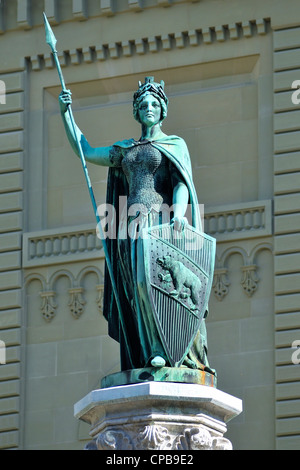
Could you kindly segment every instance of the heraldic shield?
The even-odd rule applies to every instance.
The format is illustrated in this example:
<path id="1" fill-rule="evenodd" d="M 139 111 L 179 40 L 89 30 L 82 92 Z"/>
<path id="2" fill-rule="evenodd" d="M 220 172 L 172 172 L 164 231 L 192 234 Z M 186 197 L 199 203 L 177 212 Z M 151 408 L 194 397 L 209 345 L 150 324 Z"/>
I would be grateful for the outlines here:
<path id="1" fill-rule="evenodd" d="M 207 309 L 213 278 L 216 247 L 216 240 L 188 224 L 182 232 L 175 231 L 172 225 L 165 224 L 145 229 L 138 241 L 138 250 L 144 262 L 138 264 L 138 288 L 143 301 L 145 315 L 153 315 L 161 342 L 171 367 L 180 367 L 194 340 Z"/>

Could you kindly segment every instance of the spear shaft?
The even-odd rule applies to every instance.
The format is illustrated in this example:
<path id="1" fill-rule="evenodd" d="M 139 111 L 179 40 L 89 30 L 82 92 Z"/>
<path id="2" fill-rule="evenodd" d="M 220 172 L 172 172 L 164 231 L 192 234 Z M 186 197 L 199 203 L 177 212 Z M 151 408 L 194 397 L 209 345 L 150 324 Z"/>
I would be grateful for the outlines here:
<path id="1" fill-rule="evenodd" d="M 84 153 L 76 131 L 76 126 L 72 110 L 69 104 L 67 109 L 69 116 L 76 144 L 78 150 L 82 165 L 91 200 L 93 207 L 102 244 L 104 251 L 107 266 L 118 311 L 120 323 L 124 334 L 124 339 L 130 360 L 132 361 L 131 351 L 127 340 L 126 331 L 124 323 L 124 319 L 115 281 L 107 246 L 104 236 L 100 218 L 98 213 L 97 206 L 87 168 Z M 45 13 L 43 12 L 46 35 L 46 41 L 52 51 L 58 73 L 63 91 L 67 91 L 56 48 L 57 41 Z"/>

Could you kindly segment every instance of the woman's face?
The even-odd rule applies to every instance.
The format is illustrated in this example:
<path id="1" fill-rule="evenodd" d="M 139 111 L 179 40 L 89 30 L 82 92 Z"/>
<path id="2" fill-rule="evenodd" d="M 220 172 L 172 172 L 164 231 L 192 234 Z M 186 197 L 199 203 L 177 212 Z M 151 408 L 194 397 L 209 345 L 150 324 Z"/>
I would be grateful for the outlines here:
<path id="1" fill-rule="evenodd" d="M 160 122 L 161 114 L 161 107 L 160 103 L 158 99 L 151 95 L 146 95 L 142 100 L 139 105 L 139 115 L 141 123 L 147 126 L 152 126 Z"/>

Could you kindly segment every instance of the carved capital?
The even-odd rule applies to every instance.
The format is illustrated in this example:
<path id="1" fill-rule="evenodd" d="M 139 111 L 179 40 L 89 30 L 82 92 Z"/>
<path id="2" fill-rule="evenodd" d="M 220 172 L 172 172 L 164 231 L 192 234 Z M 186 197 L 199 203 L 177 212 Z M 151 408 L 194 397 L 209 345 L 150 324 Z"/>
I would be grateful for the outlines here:
<path id="1" fill-rule="evenodd" d="M 177 450 L 211 450 L 212 448 L 213 439 L 209 431 L 203 427 L 193 427 L 189 429 L 185 429 L 183 433 L 176 438 L 174 448 Z"/>
<path id="2" fill-rule="evenodd" d="M 98 309 L 101 314 L 103 313 L 103 309 L 104 293 L 104 285 L 102 284 L 96 286 L 97 292 L 97 297 L 96 301 Z"/>
<path id="3" fill-rule="evenodd" d="M 126 450 L 132 450 L 133 448 L 131 441 L 128 435 L 124 430 L 120 429 L 110 429 L 98 435 L 96 441 L 96 445 L 98 450 L 121 450 L 119 449 Z"/>
<path id="4" fill-rule="evenodd" d="M 258 285 L 259 279 L 256 273 L 257 267 L 257 266 L 253 264 L 254 265 L 248 265 L 241 267 L 243 275 L 242 276 L 241 284 L 245 292 L 248 297 L 251 297 L 257 289 Z"/>
<path id="5" fill-rule="evenodd" d="M 57 307 L 57 306 L 54 300 L 55 292 L 53 291 L 44 291 L 46 292 L 41 292 L 40 295 L 42 299 L 41 311 L 44 318 L 46 322 L 51 322 L 55 315 L 55 311 Z"/>
<path id="6" fill-rule="evenodd" d="M 171 436 L 167 428 L 163 426 L 154 424 L 155 425 L 148 425 L 141 429 L 137 437 L 136 449 L 147 450 L 157 450 L 170 449 L 172 446 L 171 440 Z"/>
<path id="7" fill-rule="evenodd" d="M 222 437 L 218 437 L 214 439 L 213 438 L 213 443 L 212 450 L 232 450 L 233 448 L 232 443 L 226 438 Z"/>
<path id="8" fill-rule="evenodd" d="M 220 301 L 228 294 L 230 282 L 229 282 L 227 274 L 228 272 L 227 268 L 217 268 L 214 273 L 213 288 L 214 293 L 217 299 Z"/>
<path id="9" fill-rule="evenodd" d="M 82 295 L 83 291 L 83 288 L 79 287 L 77 288 L 72 288 L 68 291 L 71 297 L 69 304 L 68 304 L 70 308 L 70 311 L 74 318 L 78 319 L 81 315 L 83 312 L 85 302 Z"/>
<path id="10" fill-rule="evenodd" d="M 150 423 L 142 427 L 138 425 L 131 425 L 117 426 L 116 428 L 110 427 L 103 431 L 92 441 L 84 448 L 87 450 L 109 450 L 113 451 L 124 450 L 177 450 L 181 451 L 192 450 L 232 450 L 232 445 L 230 441 L 222 436 L 218 435 L 209 428 L 203 425 L 188 426 L 183 424 L 177 426 L 172 423 L 165 423 L 157 424 Z"/>

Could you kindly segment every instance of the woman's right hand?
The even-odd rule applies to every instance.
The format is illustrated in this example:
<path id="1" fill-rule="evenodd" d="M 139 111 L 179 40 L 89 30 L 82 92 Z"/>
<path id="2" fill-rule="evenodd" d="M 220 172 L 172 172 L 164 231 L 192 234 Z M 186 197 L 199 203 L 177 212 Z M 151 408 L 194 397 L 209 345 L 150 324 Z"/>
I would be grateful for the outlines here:
<path id="1" fill-rule="evenodd" d="M 70 90 L 64 90 L 60 93 L 59 98 L 59 103 L 61 112 L 64 113 L 67 111 L 68 106 L 72 104 L 72 100 L 71 96 L 72 94 Z"/>

